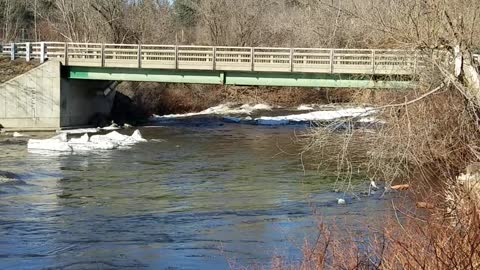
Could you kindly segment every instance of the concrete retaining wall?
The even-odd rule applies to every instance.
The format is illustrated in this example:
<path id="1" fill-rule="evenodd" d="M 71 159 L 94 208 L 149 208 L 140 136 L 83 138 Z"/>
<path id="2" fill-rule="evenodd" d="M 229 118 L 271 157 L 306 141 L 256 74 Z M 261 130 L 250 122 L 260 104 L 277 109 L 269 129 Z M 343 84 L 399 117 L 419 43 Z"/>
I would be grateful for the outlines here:
<path id="1" fill-rule="evenodd" d="M 50 61 L 42 65 L 33 69 L 26 73 L 4 83 L 0 85 L 0 124 L 6 128 L 58 128 L 60 124 L 60 63 L 56 61 Z"/>
<path id="2" fill-rule="evenodd" d="M 104 96 L 103 91 L 109 84 L 109 82 L 101 81 L 93 81 L 69 80 L 61 78 L 61 64 L 57 61 L 49 61 L 44 64 L 26 73 L 0 85 L 0 125 L 6 128 L 17 129 L 57 129 L 63 127 L 81 126 L 87 125 L 90 118 L 97 113 L 105 114 L 109 114 L 112 107 L 114 94 Z"/>

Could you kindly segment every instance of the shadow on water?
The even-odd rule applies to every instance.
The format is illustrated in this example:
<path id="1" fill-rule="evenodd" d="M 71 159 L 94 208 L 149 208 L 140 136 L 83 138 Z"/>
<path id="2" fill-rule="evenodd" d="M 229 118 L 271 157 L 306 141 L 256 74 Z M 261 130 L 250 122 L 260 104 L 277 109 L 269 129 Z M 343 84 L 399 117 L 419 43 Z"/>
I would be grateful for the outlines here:
<path id="1" fill-rule="evenodd" d="M 299 251 L 304 239 L 314 237 L 316 220 L 312 213 L 315 208 L 327 222 L 335 223 L 340 218 L 348 228 L 356 228 L 358 224 L 372 222 L 381 223 L 383 217 L 389 214 L 390 197 L 349 198 L 347 206 L 336 205 L 337 193 L 332 192 L 335 175 L 313 171 L 303 171 L 297 154 L 300 146 L 293 143 L 292 137 L 301 127 L 259 127 L 225 123 L 215 119 L 201 122 L 190 121 L 142 129 L 142 134 L 150 141 L 127 150 L 87 153 L 72 155 L 46 155 L 42 153 L 28 153 L 23 145 L 8 145 L 8 154 L 0 154 L 2 170 L 15 172 L 26 185 L 16 185 L 17 191 L 7 190 L 0 194 L 0 269 L 113 269 L 121 268 L 176 269 L 226 269 L 230 259 L 244 265 L 256 263 L 267 265 L 273 256 L 284 256 L 293 260 L 300 257 Z"/>

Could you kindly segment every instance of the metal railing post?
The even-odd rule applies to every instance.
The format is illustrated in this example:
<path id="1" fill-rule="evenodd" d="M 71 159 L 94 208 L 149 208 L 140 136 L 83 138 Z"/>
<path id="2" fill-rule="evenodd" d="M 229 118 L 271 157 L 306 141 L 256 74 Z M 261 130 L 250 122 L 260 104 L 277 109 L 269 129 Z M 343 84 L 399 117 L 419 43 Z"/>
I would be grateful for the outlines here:
<path id="1" fill-rule="evenodd" d="M 137 54 L 138 60 L 138 68 L 142 68 L 142 48 L 141 44 L 138 44 L 138 50 Z"/>
<path id="2" fill-rule="evenodd" d="M 213 50 L 213 57 L 212 55 L 213 59 L 211 60 L 213 61 L 212 65 L 213 63 L 213 69 L 215 72 L 216 68 L 216 48 L 214 45 Z"/>
<path id="3" fill-rule="evenodd" d="M 26 53 L 25 58 L 26 56 L 26 60 L 28 63 L 31 59 L 31 46 L 30 42 L 27 42 L 26 45 L 26 49 L 25 47 Z"/>
<path id="4" fill-rule="evenodd" d="M 68 64 L 68 53 L 69 47 L 67 42 L 65 42 L 64 47 L 64 65 L 67 66 Z"/>
<path id="5" fill-rule="evenodd" d="M 330 49 L 330 73 L 333 74 L 334 70 L 334 49 Z"/>
<path id="6" fill-rule="evenodd" d="M 175 69 L 178 69 L 178 45 L 175 45 Z"/>
<path id="7" fill-rule="evenodd" d="M 293 60 L 294 50 L 292 47 L 290 50 L 289 63 L 290 61 L 290 72 L 293 72 L 293 66 L 294 68 L 293 64 Z"/>
<path id="8" fill-rule="evenodd" d="M 101 67 L 105 67 L 105 45 L 103 42 L 101 45 Z"/>
<path id="9" fill-rule="evenodd" d="M 11 53 L 10 51 L 11 55 L 11 59 L 12 61 L 15 60 L 15 52 L 16 48 L 15 43 L 11 43 Z"/>
<path id="10" fill-rule="evenodd" d="M 254 49 L 252 46 L 251 50 L 250 54 L 251 54 L 250 56 L 251 68 L 252 73 L 254 70 L 254 60 L 255 62 L 254 53 Z"/>
<path id="11" fill-rule="evenodd" d="M 45 42 L 40 42 L 40 63 L 44 63 L 45 61 L 45 57 L 46 59 L 45 55 L 46 53 Z"/>

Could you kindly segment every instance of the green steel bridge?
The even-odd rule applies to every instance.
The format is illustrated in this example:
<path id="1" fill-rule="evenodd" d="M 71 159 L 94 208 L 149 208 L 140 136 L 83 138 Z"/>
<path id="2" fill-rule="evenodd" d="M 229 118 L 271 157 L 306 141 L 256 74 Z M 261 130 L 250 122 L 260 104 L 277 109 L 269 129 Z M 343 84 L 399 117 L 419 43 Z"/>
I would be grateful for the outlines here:
<path id="1" fill-rule="evenodd" d="M 47 60 L 59 60 L 62 64 L 63 76 L 69 79 L 80 80 L 134 81 L 236 85 L 269 86 L 359 88 L 414 88 L 417 71 L 425 65 L 419 52 L 414 50 L 354 49 L 288 48 L 246 47 L 149 45 L 47 42 L 15 43 L 1 45 L 0 53 L 13 59 L 22 58 L 28 60 L 37 59 L 42 63 Z M 480 60 L 477 54 L 475 59 Z"/>

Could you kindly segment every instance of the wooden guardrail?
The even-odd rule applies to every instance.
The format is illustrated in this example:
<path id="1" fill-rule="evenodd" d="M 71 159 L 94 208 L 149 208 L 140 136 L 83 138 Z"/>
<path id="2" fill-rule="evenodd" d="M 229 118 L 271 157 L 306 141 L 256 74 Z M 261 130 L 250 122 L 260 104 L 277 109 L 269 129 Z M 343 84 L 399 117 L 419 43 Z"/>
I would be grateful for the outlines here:
<path id="1" fill-rule="evenodd" d="M 66 66 L 109 67 L 126 68 L 172 69 L 266 72 L 291 72 L 314 73 L 401 75 L 408 75 L 415 74 L 419 68 L 425 64 L 421 56 L 417 51 L 411 50 L 330 49 L 312 48 L 284 48 L 250 47 L 197 46 L 171 45 L 142 45 L 120 44 L 82 43 L 41 42 L 37 43 L 14 43 L 1 46 L 0 52 L 13 58 L 38 59 L 42 62 L 46 59 L 58 59 Z M 475 54 L 476 61 L 480 64 L 480 56 Z"/>

